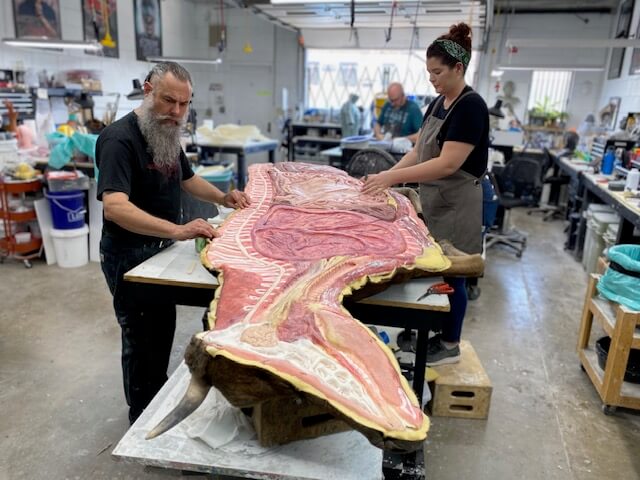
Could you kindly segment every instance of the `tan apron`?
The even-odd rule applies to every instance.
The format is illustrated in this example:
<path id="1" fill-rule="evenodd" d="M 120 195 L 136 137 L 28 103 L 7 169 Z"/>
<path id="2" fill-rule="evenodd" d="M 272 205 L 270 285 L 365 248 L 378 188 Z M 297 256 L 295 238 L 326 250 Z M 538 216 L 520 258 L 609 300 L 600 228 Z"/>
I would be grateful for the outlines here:
<path id="1" fill-rule="evenodd" d="M 458 249 L 470 254 L 482 252 L 482 215 L 483 197 L 480 179 L 460 169 L 449 176 L 438 180 L 420 184 L 420 196 L 423 215 L 429 231 L 436 241 L 449 240 Z M 460 100 L 472 92 L 467 92 L 457 99 L 446 114 L 445 119 L 439 119 L 433 115 L 439 108 L 444 99 L 442 96 L 423 125 L 417 142 L 418 164 L 439 156 L 441 151 L 437 141 L 437 136 L 443 124 Z"/>

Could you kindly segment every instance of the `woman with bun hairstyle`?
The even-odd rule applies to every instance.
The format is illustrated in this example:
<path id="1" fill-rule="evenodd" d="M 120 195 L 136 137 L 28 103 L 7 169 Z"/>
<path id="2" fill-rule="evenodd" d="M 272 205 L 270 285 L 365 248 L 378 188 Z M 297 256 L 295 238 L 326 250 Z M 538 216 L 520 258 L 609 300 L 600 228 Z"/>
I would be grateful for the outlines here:
<path id="1" fill-rule="evenodd" d="M 363 193 L 375 193 L 400 183 L 419 183 L 423 216 L 430 232 L 436 241 L 448 240 L 458 249 L 470 254 L 482 252 L 482 198 L 481 179 L 487 168 L 489 137 L 489 118 L 486 103 L 472 88 L 466 85 L 464 76 L 471 57 L 471 28 L 464 22 L 450 27 L 448 34 L 440 36 L 428 47 L 426 65 L 430 81 L 439 95 L 427 108 L 415 147 L 388 171 L 368 176 L 364 183 Z M 444 321 L 442 334 L 431 340 L 428 347 L 428 366 L 459 362 L 460 356 L 459 342 L 467 304 L 467 297 L 464 278 L 444 278 L 456 290 L 450 297 L 451 310 Z"/>

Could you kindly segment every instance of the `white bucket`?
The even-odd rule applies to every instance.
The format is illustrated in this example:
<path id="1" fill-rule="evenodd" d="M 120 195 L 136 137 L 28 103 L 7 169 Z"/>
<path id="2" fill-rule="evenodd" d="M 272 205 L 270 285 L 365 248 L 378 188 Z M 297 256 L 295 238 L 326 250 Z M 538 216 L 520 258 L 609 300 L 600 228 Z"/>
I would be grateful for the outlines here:
<path id="1" fill-rule="evenodd" d="M 50 233 L 52 238 L 57 261 L 58 265 L 63 268 L 73 268 L 82 266 L 88 264 L 88 234 L 89 230 L 87 224 L 82 227 L 75 229 L 66 229 L 62 230 L 52 228 Z"/>

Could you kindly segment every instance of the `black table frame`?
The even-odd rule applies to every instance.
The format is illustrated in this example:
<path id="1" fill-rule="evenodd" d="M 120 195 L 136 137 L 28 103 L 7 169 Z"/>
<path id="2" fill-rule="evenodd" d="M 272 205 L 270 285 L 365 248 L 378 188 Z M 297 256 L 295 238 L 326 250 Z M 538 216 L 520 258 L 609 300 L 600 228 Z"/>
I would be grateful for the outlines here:
<path id="1" fill-rule="evenodd" d="M 275 163 L 275 152 L 279 145 L 277 141 L 272 142 L 262 142 L 254 144 L 249 144 L 245 146 L 239 146 L 209 145 L 200 143 L 196 145 L 201 148 L 203 154 L 212 156 L 216 153 L 236 154 L 237 160 L 238 182 L 237 189 L 244 190 L 246 183 L 245 179 L 247 174 L 246 155 L 268 151 L 269 163 Z"/>

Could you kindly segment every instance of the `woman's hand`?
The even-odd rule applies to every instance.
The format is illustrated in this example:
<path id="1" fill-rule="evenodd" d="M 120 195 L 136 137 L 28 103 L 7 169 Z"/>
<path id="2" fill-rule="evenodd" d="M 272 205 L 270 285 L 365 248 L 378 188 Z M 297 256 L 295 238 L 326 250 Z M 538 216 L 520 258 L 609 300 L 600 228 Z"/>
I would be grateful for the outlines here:
<path id="1" fill-rule="evenodd" d="M 361 193 L 368 194 L 373 194 L 382 193 L 386 189 L 390 187 L 395 183 L 392 179 L 392 172 L 387 171 L 376 174 L 369 175 L 364 178 L 364 185 Z"/>
<path id="2" fill-rule="evenodd" d="M 237 209 L 241 208 L 245 208 L 249 206 L 251 202 L 250 197 L 243 192 L 236 190 L 234 190 L 224 195 L 223 204 L 225 207 Z"/>

